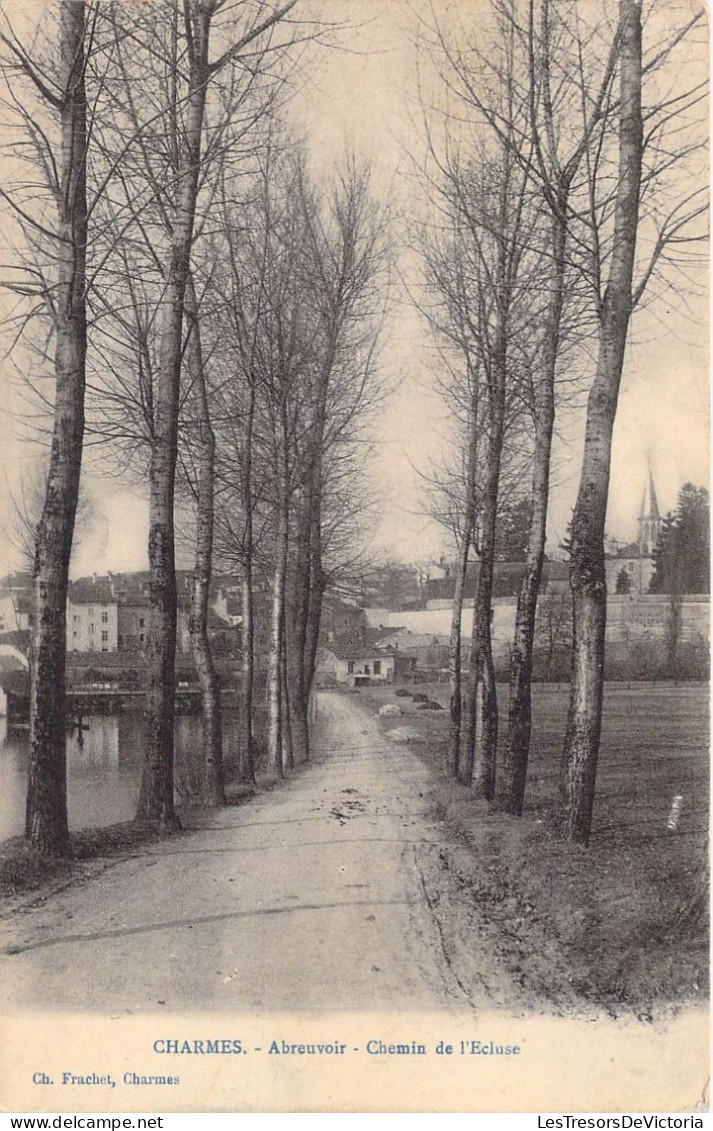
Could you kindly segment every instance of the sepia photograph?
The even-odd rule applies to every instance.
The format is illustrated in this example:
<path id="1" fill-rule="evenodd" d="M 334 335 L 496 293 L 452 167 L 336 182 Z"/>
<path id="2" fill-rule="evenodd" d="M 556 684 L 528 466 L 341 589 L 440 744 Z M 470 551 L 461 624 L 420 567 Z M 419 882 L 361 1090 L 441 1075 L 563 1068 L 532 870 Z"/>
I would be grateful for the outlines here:
<path id="1" fill-rule="evenodd" d="M 0 4 L 0 895 L 4 924 L 0 953 L 0 1110 L 7 1112 L 668 1112 L 701 1129 L 709 1100 L 710 497 L 709 356 L 709 10 L 702 0 L 3 0 Z"/>

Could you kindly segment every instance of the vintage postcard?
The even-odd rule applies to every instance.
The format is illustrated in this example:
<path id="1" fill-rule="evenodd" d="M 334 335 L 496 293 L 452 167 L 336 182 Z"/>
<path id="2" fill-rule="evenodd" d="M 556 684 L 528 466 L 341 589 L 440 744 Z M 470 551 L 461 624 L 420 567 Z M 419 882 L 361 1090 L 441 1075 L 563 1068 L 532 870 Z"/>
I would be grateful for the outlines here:
<path id="1" fill-rule="evenodd" d="M 708 8 L 694 0 L 177 0 L 4 0 L 0 8 L 2 498 L 0 504 L 0 822 L 2 890 L 0 1109 L 12 1112 L 603 1112 L 677 1116 L 676 1127 L 702 1127 L 709 1075 L 709 709 Z"/>

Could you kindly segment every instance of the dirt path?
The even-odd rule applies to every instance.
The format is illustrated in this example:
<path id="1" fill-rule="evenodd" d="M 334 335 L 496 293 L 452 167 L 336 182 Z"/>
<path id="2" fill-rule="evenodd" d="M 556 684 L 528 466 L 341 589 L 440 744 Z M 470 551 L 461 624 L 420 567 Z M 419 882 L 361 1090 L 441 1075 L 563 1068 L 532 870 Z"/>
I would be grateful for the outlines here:
<path id="1" fill-rule="evenodd" d="M 317 760 L 284 785 L 246 805 L 201 816 L 197 831 L 152 847 L 104 872 L 85 886 L 74 887 L 15 917 L 5 944 L 1 978 L 5 1009 L 36 1006 L 133 1012 L 194 1008 L 240 1009 L 465 1008 L 473 1005 L 446 962 L 439 925 L 426 898 L 418 855 L 439 839 L 439 827 L 426 813 L 425 788 L 430 773 L 409 748 L 385 741 L 375 719 L 344 695 L 320 695 L 320 747 Z"/>

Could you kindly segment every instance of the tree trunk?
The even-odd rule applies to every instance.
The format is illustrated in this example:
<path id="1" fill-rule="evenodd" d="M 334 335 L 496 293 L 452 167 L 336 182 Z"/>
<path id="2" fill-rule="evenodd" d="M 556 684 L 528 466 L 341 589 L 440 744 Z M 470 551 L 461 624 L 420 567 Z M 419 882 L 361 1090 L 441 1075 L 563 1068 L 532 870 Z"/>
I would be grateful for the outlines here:
<path id="1" fill-rule="evenodd" d="M 492 553 L 484 548 L 481 558 L 473 615 L 476 624 L 472 646 L 476 654 L 474 673 L 475 678 L 471 686 L 471 724 L 468 736 L 468 759 L 466 772 L 467 778 L 479 796 L 492 800 L 495 788 L 495 768 L 498 727 L 498 711 L 495 687 L 491 632 L 493 566 Z M 484 520 L 488 509 L 487 501 L 484 507 Z"/>
<path id="2" fill-rule="evenodd" d="M 66 616 L 69 566 L 79 488 L 83 442 L 86 353 L 86 270 L 87 214 L 86 184 L 85 3 L 63 0 L 60 11 L 60 88 L 65 95 L 60 113 L 61 144 L 57 234 L 57 285 L 55 291 L 55 370 L 56 388 L 53 431 L 44 505 L 37 532 L 34 563 L 34 620 L 32 628 L 30 667 L 30 748 L 25 835 L 26 844 L 34 850 L 58 856 L 70 855 L 66 786 L 66 709 L 65 686 Z"/>
<path id="3" fill-rule="evenodd" d="M 490 801 L 495 797 L 497 741 L 499 722 L 494 664 L 492 653 L 491 630 L 491 615 L 488 619 L 487 641 L 483 651 L 483 666 L 481 684 L 478 699 L 478 728 L 473 783 L 476 793 Z"/>
<path id="4" fill-rule="evenodd" d="M 307 761 L 309 756 L 309 741 L 307 707 L 305 655 L 310 598 L 310 525 L 311 500 L 308 493 L 306 511 L 301 518 L 297 535 L 297 551 L 288 588 L 290 598 L 286 603 L 289 613 L 286 629 L 287 668 L 290 710 L 290 719 L 294 758 L 297 763 Z"/>
<path id="5" fill-rule="evenodd" d="M 310 466 L 308 478 L 306 529 L 303 537 L 306 546 L 305 567 L 300 615 L 301 619 L 300 694 L 298 725 L 303 736 L 305 761 L 310 759 L 310 704 L 316 663 L 325 580 L 322 565 L 322 546 L 323 450 L 327 413 L 327 400 L 336 357 L 339 334 L 338 324 L 329 320 L 329 346 L 323 365 L 317 391 Z"/>
<path id="6" fill-rule="evenodd" d="M 601 728 L 606 610 L 604 535 L 610 472 L 611 444 L 632 303 L 632 284 L 635 256 L 642 160 L 641 63 L 641 10 L 636 0 L 620 0 L 621 22 L 619 164 L 612 250 L 608 283 L 599 315 L 599 351 L 595 378 L 588 398 L 582 474 L 571 526 L 570 586 L 573 599 L 574 633 L 571 693 L 562 767 L 560 819 L 561 833 L 569 840 L 586 844 L 590 836 Z"/>
<path id="7" fill-rule="evenodd" d="M 555 413 L 555 380 L 564 292 L 567 191 L 559 193 L 557 213 L 553 212 L 551 246 L 553 280 L 545 323 L 542 361 L 535 406 L 535 445 L 532 478 L 532 509 L 525 566 L 519 590 L 513 643 L 510 660 L 509 725 L 504 764 L 500 806 L 504 811 L 520 816 L 523 808 L 531 731 L 531 689 L 535 625 L 546 538 L 551 452 Z"/>
<path id="8" fill-rule="evenodd" d="M 286 630 L 286 617 L 283 613 L 281 649 L 280 654 L 281 671 L 280 676 L 282 727 L 282 767 L 284 775 L 293 769 L 295 764 L 292 725 L 291 692 L 288 675 L 288 664 Z M 284 601 L 282 609 L 286 608 Z"/>
<path id="9" fill-rule="evenodd" d="M 281 659 L 282 637 L 282 621 L 283 611 L 278 562 L 276 564 L 273 579 L 271 626 L 267 679 L 268 741 L 267 768 L 272 776 L 282 776 L 282 693 L 281 689 L 282 667 Z"/>
<path id="10" fill-rule="evenodd" d="M 497 348 L 498 356 L 493 365 L 489 395 L 489 436 L 484 488 L 481 509 L 481 541 L 478 578 L 474 602 L 469 699 L 469 720 L 465 761 L 460 779 L 473 784 L 477 794 L 489 800 L 494 798 L 498 725 L 498 713 L 493 661 L 491 625 L 496 523 L 504 427 L 505 352 L 505 319 L 502 313 Z"/>
<path id="11" fill-rule="evenodd" d="M 186 295 L 186 309 L 190 322 L 188 349 L 189 363 L 198 398 L 199 426 L 196 551 L 194 571 L 190 631 L 193 656 L 201 692 L 203 739 L 203 766 L 201 799 L 205 805 L 217 806 L 225 804 L 220 682 L 213 658 L 208 631 L 208 615 L 212 567 L 214 524 L 215 437 L 211 423 L 194 284 L 189 276 Z"/>
<path id="12" fill-rule="evenodd" d="M 462 615 L 467 567 L 471 536 L 469 530 L 465 530 L 460 549 L 459 561 L 455 579 L 453 605 L 449 645 L 449 665 L 450 687 L 448 761 L 448 772 L 450 776 L 457 776 L 460 756 L 462 708 Z"/>
<path id="13" fill-rule="evenodd" d="M 295 607 L 295 664 L 300 666 L 294 682 L 298 701 L 292 701 L 293 737 L 301 759 L 308 761 L 310 754 L 310 717 L 309 706 L 318 648 L 324 580 L 321 559 L 321 488 L 322 466 L 321 452 L 318 446 L 308 483 L 305 529 L 300 539 L 298 567 L 295 573 L 296 596 Z M 324 412 L 322 411 L 318 424 L 318 445 L 321 445 L 324 427 Z"/>
<path id="14" fill-rule="evenodd" d="M 242 492 L 242 504 L 245 521 L 245 535 L 243 565 L 242 596 L 242 665 L 243 683 L 241 699 L 241 740 L 239 754 L 238 776 L 241 784 L 255 785 L 253 705 L 255 675 L 254 654 L 254 607 L 252 559 L 253 551 L 253 503 L 252 470 L 253 436 L 255 408 L 255 388 L 254 375 L 250 373 L 248 408 L 245 430 L 245 444 Z"/>
<path id="15" fill-rule="evenodd" d="M 319 518 L 316 525 L 312 530 L 310 542 L 310 571 L 309 604 L 305 644 L 305 670 L 304 683 L 308 701 L 312 693 L 319 639 L 322 605 L 325 588 L 325 580 L 321 556 L 321 532 Z"/>
<path id="16" fill-rule="evenodd" d="M 253 710 L 254 686 L 254 629 L 252 579 L 252 563 L 248 555 L 243 568 L 242 595 L 242 672 L 243 678 L 241 700 L 241 741 L 239 751 L 238 780 L 243 785 L 255 785 Z"/>
<path id="17" fill-rule="evenodd" d="M 283 667 L 282 656 L 284 640 L 284 607 L 288 544 L 289 539 L 286 476 L 283 466 L 279 475 L 277 504 L 278 514 L 272 594 L 272 607 L 268 677 L 268 771 L 274 776 L 283 776 L 283 694 L 282 689 Z M 284 454 L 279 458 L 284 461 Z"/>
<path id="18" fill-rule="evenodd" d="M 450 776 L 458 777 L 461 749 L 462 701 L 463 692 L 462 669 L 462 615 L 469 554 L 475 521 L 476 503 L 477 427 L 477 405 L 475 405 L 468 439 L 469 443 L 466 504 L 463 527 L 463 533 L 455 582 L 449 646 L 450 703 L 448 757 L 448 771 Z M 477 395 L 474 390 L 474 401 Z"/>
<path id="19" fill-rule="evenodd" d="M 179 824 L 174 808 L 174 740 L 176 617 L 177 606 L 174 535 L 174 499 L 183 321 L 200 167 L 201 144 L 207 82 L 210 11 L 196 5 L 192 7 L 189 89 L 184 108 L 183 136 L 180 141 L 178 189 L 171 250 L 166 273 L 159 362 L 154 398 L 153 427 L 149 476 L 150 494 L 148 547 L 150 608 L 148 643 L 148 681 L 146 703 L 148 744 L 145 783 L 137 816 L 161 828 L 173 828 Z"/>
<path id="20" fill-rule="evenodd" d="M 468 678 L 466 697 L 467 717 L 465 741 L 460 744 L 456 778 L 463 784 L 470 785 L 473 775 L 478 719 L 478 693 L 482 678 L 482 652 L 480 647 L 479 626 L 477 618 L 477 602 L 474 597 L 473 617 L 472 621 Z M 479 572 L 481 567 L 479 561 Z"/>

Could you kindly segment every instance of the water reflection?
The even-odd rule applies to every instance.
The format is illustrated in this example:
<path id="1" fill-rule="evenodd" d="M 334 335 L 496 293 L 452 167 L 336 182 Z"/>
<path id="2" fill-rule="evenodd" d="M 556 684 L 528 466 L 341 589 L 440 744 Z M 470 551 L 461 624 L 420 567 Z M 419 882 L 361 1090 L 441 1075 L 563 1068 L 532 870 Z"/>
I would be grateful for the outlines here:
<path id="1" fill-rule="evenodd" d="M 72 829 L 91 826 L 102 826 L 134 818 L 145 751 L 145 722 L 141 710 L 130 710 L 118 715 L 85 716 L 81 739 L 75 729 L 67 736 L 69 822 Z M 28 728 L 8 727 L 6 718 L 0 718 L 0 839 L 21 834 L 24 828 L 29 739 Z M 176 798 L 179 803 L 198 783 L 201 757 L 201 720 L 199 716 L 184 716 L 177 720 L 175 751 Z M 224 716 L 226 747 L 235 725 L 234 713 L 227 711 Z"/>

